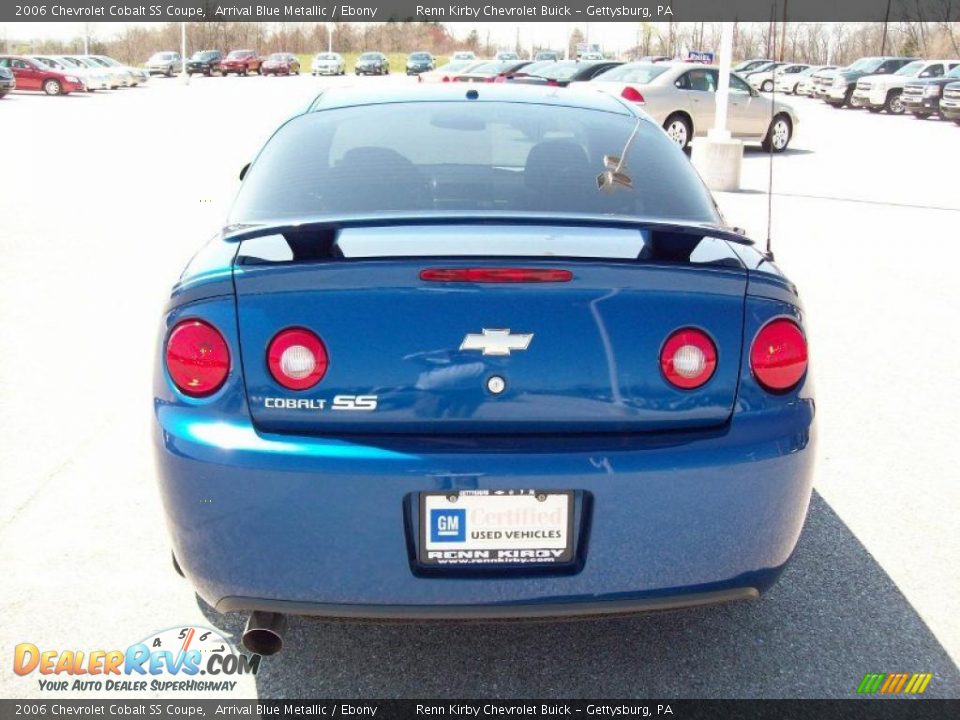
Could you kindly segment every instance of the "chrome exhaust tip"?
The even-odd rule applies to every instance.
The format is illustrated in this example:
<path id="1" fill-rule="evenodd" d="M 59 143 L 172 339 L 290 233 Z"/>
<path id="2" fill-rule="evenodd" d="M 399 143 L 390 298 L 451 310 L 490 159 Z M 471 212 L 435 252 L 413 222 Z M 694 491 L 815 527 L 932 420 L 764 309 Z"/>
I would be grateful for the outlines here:
<path id="1" fill-rule="evenodd" d="M 254 611 L 249 618 L 242 636 L 242 643 L 245 649 L 252 653 L 264 656 L 274 655 L 282 649 L 287 620 L 286 616 L 278 613 Z"/>

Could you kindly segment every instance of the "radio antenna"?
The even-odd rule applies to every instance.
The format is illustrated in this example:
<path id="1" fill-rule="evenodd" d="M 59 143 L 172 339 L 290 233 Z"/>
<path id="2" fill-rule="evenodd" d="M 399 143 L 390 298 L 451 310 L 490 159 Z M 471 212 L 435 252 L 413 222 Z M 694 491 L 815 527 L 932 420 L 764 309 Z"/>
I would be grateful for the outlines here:
<path id="1" fill-rule="evenodd" d="M 775 64 L 770 72 L 771 89 L 770 94 L 770 123 L 768 132 L 770 136 L 767 145 L 767 153 L 770 157 L 769 165 L 767 171 L 767 258 L 773 261 L 773 121 L 777 113 L 777 5 L 774 1 L 770 6 L 770 25 L 768 29 L 767 47 L 771 49 L 770 58 Z M 787 17 L 787 5 L 784 1 L 783 10 L 783 17 L 784 27 L 786 27 Z"/>
<path id="2" fill-rule="evenodd" d="M 771 4 L 771 21 L 768 31 L 768 46 L 771 50 L 771 60 L 775 63 L 771 71 L 771 78 L 772 86 L 770 102 L 770 117 L 768 145 L 769 164 L 768 171 L 768 186 L 766 254 L 769 260 L 774 261 L 774 256 L 772 250 L 772 201 L 774 153 L 772 131 L 775 114 L 776 84 L 776 15 L 776 2 Z"/>

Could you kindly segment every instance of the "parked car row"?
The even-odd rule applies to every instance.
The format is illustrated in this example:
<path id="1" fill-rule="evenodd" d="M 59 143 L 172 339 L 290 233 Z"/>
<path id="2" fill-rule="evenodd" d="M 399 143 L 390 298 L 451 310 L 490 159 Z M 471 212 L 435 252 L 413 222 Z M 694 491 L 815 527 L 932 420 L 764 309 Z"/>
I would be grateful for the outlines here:
<path id="1" fill-rule="evenodd" d="M 746 61 L 734 67 L 754 88 L 764 91 L 774 90 L 787 94 L 806 95 L 819 99 L 836 108 L 864 108 L 873 113 L 885 112 L 896 115 L 909 113 L 920 120 L 936 116 L 946 120 L 958 120 L 956 102 L 960 93 L 960 59 L 923 59 L 911 57 L 878 56 L 862 58 L 844 67 L 832 65 L 813 66 L 800 63 L 777 63 L 759 58 Z"/>
<path id="2" fill-rule="evenodd" d="M 186 71 L 188 75 L 200 74 L 206 76 L 220 75 L 224 77 L 231 74 L 245 76 L 250 74 L 271 75 L 300 75 L 301 65 L 297 56 L 291 53 L 279 52 L 263 57 L 253 49 L 238 49 L 224 55 L 220 50 L 201 50 L 194 53 L 186 62 Z M 164 51 L 153 54 L 145 64 L 150 74 L 160 74 L 169 77 L 183 71 L 183 64 L 179 53 L 172 51 Z"/>
<path id="3" fill-rule="evenodd" d="M 813 74 L 809 94 L 837 108 L 864 108 L 873 113 L 885 112 L 896 115 L 909 113 L 920 120 L 935 116 L 960 123 L 960 115 L 956 103 L 960 96 L 960 59 L 922 59 L 907 57 L 867 57 L 841 68 L 824 68 Z"/>
<path id="4" fill-rule="evenodd" d="M 149 76 L 144 70 L 125 65 L 107 55 L 52 55 L 0 55 L 0 98 L 15 89 L 25 91 L 39 91 L 53 96 L 137 86 L 147 82 Z"/>
<path id="5" fill-rule="evenodd" d="M 715 66 L 685 62 L 665 61 L 658 59 L 626 63 L 614 60 L 552 60 L 542 61 L 508 60 L 454 61 L 419 76 L 420 82 L 477 82 L 508 83 L 563 87 L 588 83 L 600 90 L 644 106 L 644 110 L 661 124 L 670 138 L 685 150 L 694 137 L 705 135 L 714 118 L 716 94 L 719 86 L 719 69 Z M 758 142 L 766 149 L 777 153 L 787 149 L 800 120 L 791 105 L 764 97 L 758 88 L 735 73 L 730 77 L 729 100 L 729 124 L 733 137 L 750 142 Z M 801 65 L 786 75 L 798 77 L 810 67 Z M 754 66 L 761 72 L 775 69 L 762 62 Z M 763 88 L 768 79 L 761 75 L 758 85 Z"/>

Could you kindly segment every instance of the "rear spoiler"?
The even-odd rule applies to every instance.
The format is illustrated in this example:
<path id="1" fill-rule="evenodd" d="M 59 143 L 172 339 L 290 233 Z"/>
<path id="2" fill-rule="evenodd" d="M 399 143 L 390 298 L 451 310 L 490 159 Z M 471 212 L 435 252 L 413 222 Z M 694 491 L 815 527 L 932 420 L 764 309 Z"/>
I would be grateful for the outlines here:
<path id="1" fill-rule="evenodd" d="M 494 214 L 430 213 L 403 213 L 392 215 L 363 215 L 340 218 L 300 219 L 254 224 L 238 224 L 225 226 L 221 232 L 224 241 L 232 243 L 275 235 L 283 236 L 299 255 L 308 256 L 312 259 L 336 258 L 335 245 L 339 231 L 349 228 L 415 226 L 470 225 L 555 226 L 559 227 L 632 229 L 653 233 L 665 239 L 675 235 L 680 241 L 708 236 L 740 245 L 750 246 L 755 243 L 738 229 L 707 223 L 681 223 L 669 220 L 571 214 L 498 213 Z"/>
<path id="2" fill-rule="evenodd" d="M 240 247 L 234 258 L 234 265 L 253 265 L 389 259 L 421 260 L 426 257 L 453 259 L 506 257 L 534 261 L 564 261 L 593 260 L 659 262 L 745 268 L 743 254 L 753 243 L 739 232 L 710 224 L 686 224 L 664 221 L 606 217 L 599 219 L 570 216 L 520 214 L 515 217 L 480 215 L 425 216 L 412 214 L 393 217 L 351 218 L 344 220 L 326 219 L 315 221 L 224 227 L 223 238 L 228 246 L 238 243 Z M 369 254 L 363 250 L 364 239 L 378 249 L 378 234 L 383 231 L 396 236 L 397 245 L 385 245 L 396 252 L 376 249 Z M 589 244 L 596 230 L 609 230 L 611 235 L 594 245 Z M 409 253 L 411 237 L 430 250 Z M 533 249 L 527 254 L 521 241 L 531 238 Z M 505 251 L 503 231 L 507 232 L 507 244 L 519 252 Z M 451 228 L 449 238 L 444 231 L 445 227 Z M 411 233 L 403 234 L 403 228 L 411 228 Z"/>

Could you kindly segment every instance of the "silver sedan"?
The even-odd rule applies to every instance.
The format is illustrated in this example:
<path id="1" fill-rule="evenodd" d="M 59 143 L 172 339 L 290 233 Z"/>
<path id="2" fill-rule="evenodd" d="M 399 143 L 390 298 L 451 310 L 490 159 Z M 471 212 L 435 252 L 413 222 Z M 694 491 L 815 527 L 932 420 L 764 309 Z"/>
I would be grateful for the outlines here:
<path id="1" fill-rule="evenodd" d="M 705 135 L 714 122 L 716 90 L 719 84 L 719 70 L 714 66 L 685 63 L 630 63 L 612 69 L 595 77 L 589 84 L 600 90 L 618 95 L 628 101 L 641 104 L 644 110 L 662 125 L 667 134 L 685 150 L 694 137 Z M 787 148 L 800 122 L 795 111 L 789 104 L 763 97 L 736 74 L 731 73 L 727 125 L 733 137 L 745 141 L 760 142 L 765 149 L 780 153 Z"/>

